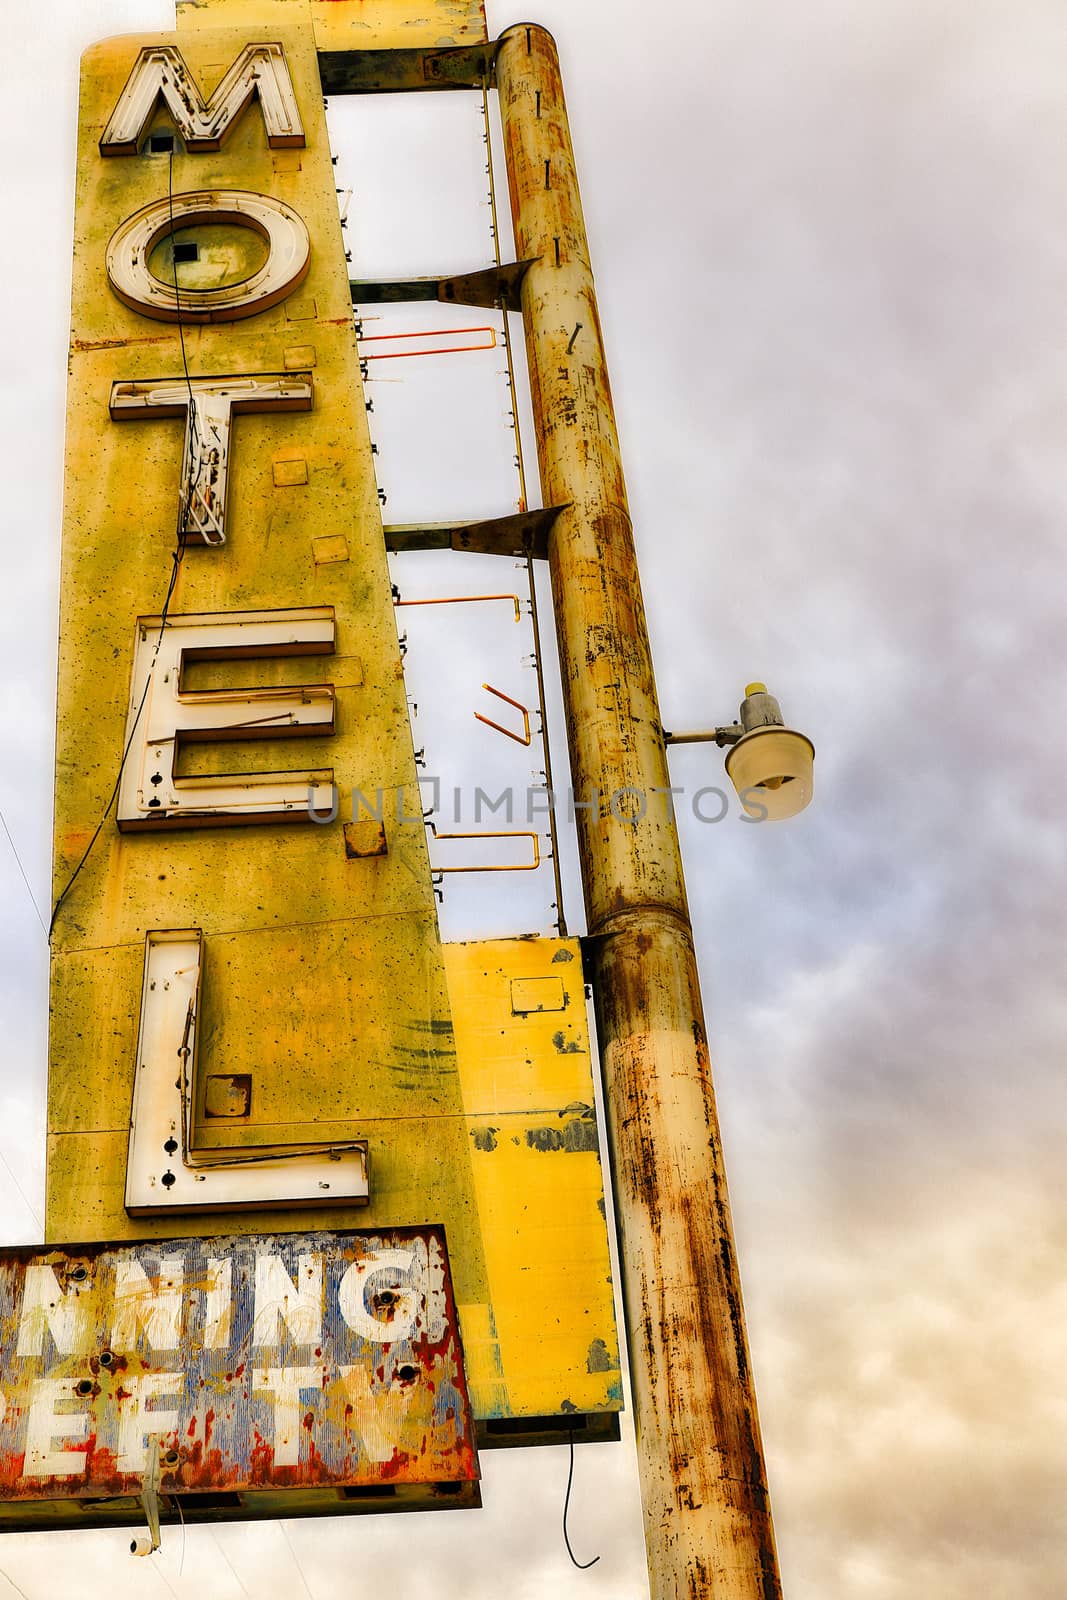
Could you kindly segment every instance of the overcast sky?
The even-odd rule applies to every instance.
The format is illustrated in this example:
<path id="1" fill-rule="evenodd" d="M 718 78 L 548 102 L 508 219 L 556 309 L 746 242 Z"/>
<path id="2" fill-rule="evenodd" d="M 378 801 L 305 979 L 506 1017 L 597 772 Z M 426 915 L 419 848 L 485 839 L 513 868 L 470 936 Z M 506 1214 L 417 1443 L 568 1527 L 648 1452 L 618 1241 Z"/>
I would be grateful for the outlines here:
<path id="1" fill-rule="evenodd" d="M 667 726 L 729 721 L 746 680 L 763 677 L 817 746 L 815 805 L 779 829 L 681 816 L 786 1594 L 795 1600 L 1063 1600 L 1065 1487 L 1064 924 L 1062 619 L 1067 422 L 1067 14 L 1057 0 L 660 0 L 544 0 L 530 9 L 560 43 Z M 31 7 L 11 7 L 2 59 L 5 532 L 1 553 L 4 729 L 0 806 L 47 922 L 53 695 L 77 57 L 93 38 L 172 25 L 164 0 L 52 0 L 44 28 Z M 567 1461 L 560 1451 L 499 1453 L 486 1462 L 486 1510 L 394 1520 L 379 1518 L 171 1534 L 154 1562 L 130 1562 L 116 1533 L 0 1540 L 0 1569 L 26 1598 L 302 1594 L 296 1560 L 313 1599 L 388 1587 L 400 1595 L 642 1598 L 640 1524 L 625 1444 L 580 1450 L 571 1535 L 588 1573 L 570 1568 L 558 1531 Z M 12 1243 L 41 1237 L 46 976 L 44 937 L 6 839 L 0 836 L 0 1019 L 6 1044 L 0 1100 L 0 1237 Z M 673 752 L 675 780 L 691 789 L 722 780 L 717 754 L 698 747 Z M 525 8 L 490 0 L 492 31 L 526 18 Z"/>

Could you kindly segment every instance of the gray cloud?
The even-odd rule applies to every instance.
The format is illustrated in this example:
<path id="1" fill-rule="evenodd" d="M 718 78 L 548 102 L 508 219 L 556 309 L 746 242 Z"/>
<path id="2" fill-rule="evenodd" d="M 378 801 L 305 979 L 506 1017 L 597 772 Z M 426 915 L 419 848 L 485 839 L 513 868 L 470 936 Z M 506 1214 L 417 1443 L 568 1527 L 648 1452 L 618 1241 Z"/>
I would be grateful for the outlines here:
<path id="1" fill-rule="evenodd" d="M 747 678 L 763 676 L 818 747 L 816 805 L 787 829 L 682 822 L 785 1578 L 790 1600 L 1057 1599 L 1064 1589 L 1054 1490 L 1062 1481 L 1064 914 L 1062 668 L 1065 192 L 1062 67 L 1067 18 L 1051 0 L 912 0 L 873 9 L 847 0 L 662 5 L 544 0 L 536 11 L 560 40 L 667 724 L 696 726 L 728 720 Z M 1 146 L 9 204 L 35 224 L 33 255 L 9 228 L 0 258 L 16 322 L 35 303 L 47 309 L 32 348 L 23 339 L 0 405 L 18 482 L 5 543 L 4 810 L 42 903 L 46 898 L 62 377 L 76 45 L 112 31 L 169 25 L 159 4 L 65 7 L 48 49 L 31 37 L 4 109 L 15 125 L 53 94 L 32 150 L 12 132 Z M 288 1528 L 316 1596 L 357 1572 L 470 1595 L 642 1594 L 639 1518 L 625 1450 L 580 1450 L 576 1535 L 601 1565 L 572 1573 L 557 1535 L 563 1480 L 559 1453 L 490 1458 L 485 1513 Z M 1 840 L 5 1156 L 39 1208 L 44 974 L 32 909 Z M 182 1575 L 170 1535 L 163 1568 L 177 1592 L 236 1593 L 218 1545 L 254 1593 L 297 1592 L 278 1529 L 190 1530 Z M 140 1594 L 141 1571 L 118 1568 L 114 1536 L 61 1536 L 5 1541 L 0 1561 L 34 1600 L 60 1575 L 70 1593 Z M 397 503 L 433 485 L 449 451 L 439 440 L 409 482 L 400 455 L 387 459 Z M 722 783 L 716 752 L 675 750 L 677 782 Z M 1 1167 L 7 1238 L 30 1237 L 32 1223 Z M 415 234 L 395 241 L 412 271 L 431 270 Z M 525 14 L 489 0 L 495 30 Z"/>

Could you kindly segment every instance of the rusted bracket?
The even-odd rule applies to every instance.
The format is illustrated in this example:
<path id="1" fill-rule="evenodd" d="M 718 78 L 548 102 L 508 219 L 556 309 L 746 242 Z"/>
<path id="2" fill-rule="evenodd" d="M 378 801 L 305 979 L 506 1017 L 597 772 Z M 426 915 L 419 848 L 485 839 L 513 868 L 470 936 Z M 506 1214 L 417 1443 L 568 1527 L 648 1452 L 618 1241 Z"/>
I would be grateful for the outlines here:
<path id="1" fill-rule="evenodd" d="M 557 516 L 569 503 L 483 520 L 434 524 L 386 525 L 383 530 L 387 550 L 394 552 L 441 549 L 517 557 L 546 558 L 549 532 Z"/>
<path id="2" fill-rule="evenodd" d="M 317 54 L 323 95 L 368 94 L 430 90 L 481 89 L 492 81 L 499 40 L 476 44 L 443 48 L 376 50 L 323 51 Z"/>
<path id="3" fill-rule="evenodd" d="M 438 833 L 432 822 L 428 825 L 437 842 L 444 841 L 486 839 L 527 839 L 531 842 L 532 858 L 529 862 L 506 864 L 481 864 L 451 867 L 435 865 L 431 870 L 438 875 L 458 873 L 534 871 L 541 865 L 540 840 L 536 832 L 526 830 L 482 831 L 470 831 Z"/>
<path id="4" fill-rule="evenodd" d="M 350 280 L 351 299 L 354 306 L 374 304 L 425 301 L 521 311 L 521 286 L 526 273 L 537 258 L 500 264 L 463 274 L 446 277 L 425 277 L 395 280 Z"/>
<path id="5" fill-rule="evenodd" d="M 523 735 L 518 734 L 478 712 L 474 712 L 475 719 L 521 745 L 528 747 L 531 743 L 531 732 L 529 711 L 522 703 L 487 683 L 483 683 L 481 688 L 519 711 L 523 719 Z"/>
<path id="6" fill-rule="evenodd" d="M 160 1436 L 149 1432 L 146 1464 L 142 1479 L 140 1498 L 149 1532 L 147 1538 L 143 1536 L 131 1540 L 130 1553 L 137 1556 L 148 1556 L 161 1548 L 159 1503 L 160 1461 Z"/>

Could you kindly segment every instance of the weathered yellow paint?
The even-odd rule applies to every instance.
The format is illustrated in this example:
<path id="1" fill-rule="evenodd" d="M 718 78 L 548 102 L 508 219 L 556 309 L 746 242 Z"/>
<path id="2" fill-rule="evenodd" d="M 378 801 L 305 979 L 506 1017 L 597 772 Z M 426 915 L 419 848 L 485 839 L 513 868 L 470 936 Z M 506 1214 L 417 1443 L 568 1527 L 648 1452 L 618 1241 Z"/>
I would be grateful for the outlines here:
<path id="1" fill-rule="evenodd" d="M 286 301 L 238 323 L 185 327 L 185 355 L 192 375 L 301 371 L 314 381 L 311 411 L 240 415 L 231 436 L 228 542 L 221 548 L 188 547 L 179 569 L 170 614 L 330 605 L 336 613 L 337 650 L 331 657 L 190 665 L 189 690 L 327 681 L 337 689 L 337 732 L 327 738 L 189 747 L 182 760 L 187 774 L 332 766 L 340 793 L 337 822 L 120 835 L 111 816 L 56 917 L 49 1096 L 48 1238 L 66 1241 L 305 1229 L 306 1210 L 128 1217 L 122 1205 L 146 931 L 196 926 L 205 934 L 194 1145 L 244 1149 L 281 1142 L 366 1138 L 370 1150 L 371 1205 L 315 1210 L 316 1228 L 445 1224 L 475 1415 L 485 1420 L 618 1410 L 621 1399 L 581 961 L 575 942 L 526 939 L 442 948 L 438 933 L 317 66 L 312 26 L 284 29 L 258 4 L 259 25 L 186 32 L 179 41 L 190 71 L 207 96 L 246 43 L 259 38 L 283 42 L 306 133 L 306 148 L 271 151 L 254 101 L 213 154 L 100 158 L 96 144 L 141 47 L 164 39 L 116 39 L 83 58 L 68 424 L 57 749 L 55 893 L 65 886 L 107 803 L 122 754 L 136 616 L 159 614 L 170 578 L 184 421 L 144 418 L 137 427 L 112 423 L 107 410 L 113 382 L 180 376 L 184 359 L 178 327 L 141 317 L 109 292 L 103 261 L 108 238 L 128 215 L 173 190 L 244 188 L 282 198 L 304 218 L 313 241 L 309 276 Z M 351 821 L 355 792 L 385 797 L 382 820 Z M 418 7 L 396 4 L 387 13 L 401 30 Z"/>
<path id="2" fill-rule="evenodd" d="M 112 382 L 182 375 L 180 330 L 136 314 L 109 291 L 103 265 L 106 242 L 125 217 L 173 191 L 239 188 L 279 196 L 299 212 L 313 238 L 311 271 L 296 297 L 239 323 L 185 327 L 185 355 L 193 375 L 313 370 L 315 399 L 310 413 L 243 415 L 233 425 L 228 544 L 186 548 L 171 603 L 171 614 L 331 604 L 337 617 L 337 657 L 193 667 L 189 684 L 333 681 L 337 687 L 337 733 L 293 743 L 193 747 L 187 772 L 334 768 L 341 812 L 332 826 L 243 827 L 121 836 L 110 817 L 55 922 L 50 1070 L 48 1237 L 65 1239 L 150 1237 L 177 1231 L 175 1218 L 129 1220 L 121 1205 L 145 931 L 193 925 L 205 933 L 204 1072 L 251 1073 L 253 1110 L 247 1124 L 204 1120 L 204 1139 L 269 1144 L 279 1131 L 374 1128 L 376 1179 L 370 1208 L 316 1213 L 318 1226 L 380 1226 L 430 1216 L 448 1227 L 458 1297 L 476 1305 L 488 1300 L 471 1167 L 423 827 L 396 821 L 421 814 L 313 35 L 309 26 L 288 31 L 237 29 L 191 34 L 180 41 L 189 69 L 207 94 L 250 38 L 282 40 L 306 132 L 306 148 L 272 153 L 254 100 L 213 154 L 154 155 L 101 159 L 96 145 L 142 45 L 168 39 L 118 39 L 93 48 L 83 60 L 68 422 L 57 749 L 55 894 L 65 885 L 107 802 L 123 751 L 135 618 L 160 612 L 170 578 L 184 422 L 179 419 L 118 426 L 107 415 Z M 385 791 L 386 854 L 350 856 L 342 832 L 355 789 Z M 306 1226 L 306 1212 L 238 1215 L 237 1231 Z M 350 560 L 316 561 L 316 540 L 342 535 Z M 297 450 L 308 482 L 276 482 L 276 467 Z M 218 1217 L 181 1217 L 186 1232 L 218 1230 Z"/>
<path id="3" fill-rule="evenodd" d="M 444 946 L 465 1110 L 473 1150 L 475 1193 L 482 1227 L 499 1366 L 497 1372 L 461 1306 L 472 1398 L 476 1416 L 546 1416 L 574 1407 L 579 1412 L 621 1409 L 621 1390 L 596 1122 L 584 983 L 578 941 L 545 938 L 494 941 Z M 514 1014 L 513 991 L 543 988 L 563 994 L 561 1009 Z"/>
<path id="4" fill-rule="evenodd" d="M 310 14 L 319 51 L 359 49 L 401 49 L 481 43 L 488 39 L 484 0 L 177 0 L 177 25 L 183 31 L 224 25 L 263 26 L 303 24 Z"/>

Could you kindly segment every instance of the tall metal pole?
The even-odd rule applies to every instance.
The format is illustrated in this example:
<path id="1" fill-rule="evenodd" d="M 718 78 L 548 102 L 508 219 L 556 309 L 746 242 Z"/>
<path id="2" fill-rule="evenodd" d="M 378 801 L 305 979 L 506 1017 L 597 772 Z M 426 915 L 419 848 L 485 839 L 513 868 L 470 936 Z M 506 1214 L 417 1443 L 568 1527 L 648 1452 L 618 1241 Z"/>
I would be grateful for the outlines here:
<path id="1" fill-rule="evenodd" d="M 614 1175 L 650 1584 L 653 1600 L 775 1600 L 781 1593 L 693 946 L 644 612 L 557 55 L 551 36 L 538 26 L 518 26 L 502 35 L 496 67 L 518 258 L 535 258 L 521 292 L 545 504 L 571 503 L 554 523 L 549 551 L 575 795 L 600 804 L 576 811 Z"/>

